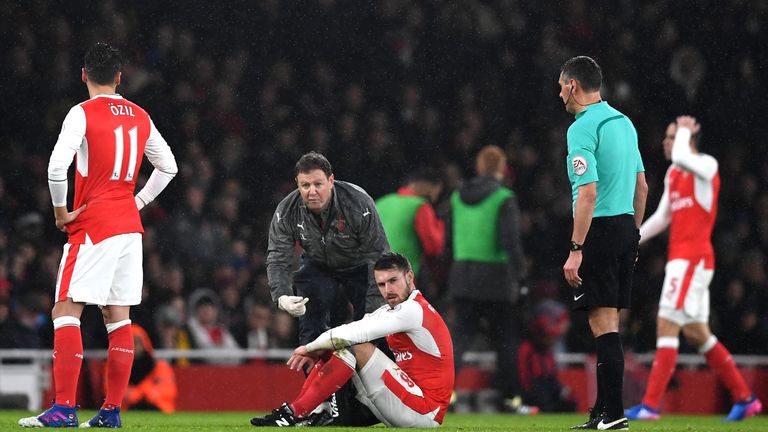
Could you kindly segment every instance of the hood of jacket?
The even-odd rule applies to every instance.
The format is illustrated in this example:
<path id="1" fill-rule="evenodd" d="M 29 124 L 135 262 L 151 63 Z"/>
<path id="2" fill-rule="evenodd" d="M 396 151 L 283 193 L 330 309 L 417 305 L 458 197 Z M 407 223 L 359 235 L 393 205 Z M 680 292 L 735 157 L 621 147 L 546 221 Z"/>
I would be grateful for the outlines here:
<path id="1" fill-rule="evenodd" d="M 480 202 L 486 198 L 502 186 L 500 182 L 491 176 L 478 176 L 466 182 L 459 187 L 459 198 L 466 204 L 472 205 Z"/>

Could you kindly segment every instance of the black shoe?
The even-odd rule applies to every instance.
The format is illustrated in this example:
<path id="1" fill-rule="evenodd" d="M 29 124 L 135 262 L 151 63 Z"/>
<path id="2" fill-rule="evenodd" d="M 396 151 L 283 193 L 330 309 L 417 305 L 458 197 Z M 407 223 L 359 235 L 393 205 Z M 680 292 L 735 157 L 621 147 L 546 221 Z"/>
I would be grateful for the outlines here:
<path id="1" fill-rule="evenodd" d="M 598 413 L 590 408 L 590 416 L 587 422 L 583 424 L 570 427 L 571 430 L 598 430 L 598 425 L 604 417 L 603 413 Z"/>
<path id="2" fill-rule="evenodd" d="M 597 430 L 629 430 L 628 420 L 625 416 L 617 419 L 608 419 L 604 415 L 597 425 Z"/>
<path id="3" fill-rule="evenodd" d="M 339 411 L 335 393 L 322 403 L 306 417 L 301 419 L 297 422 L 296 426 L 314 427 L 315 426 L 329 426 L 339 415 Z"/>
<path id="4" fill-rule="evenodd" d="M 273 410 L 272 413 L 263 417 L 255 417 L 250 420 L 250 423 L 254 426 L 264 426 L 281 427 L 296 426 L 297 420 L 287 402 L 284 402 L 281 407 Z"/>
<path id="5" fill-rule="evenodd" d="M 295 426 L 312 427 L 318 427 L 331 425 L 334 419 L 331 412 L 323 410 L 324 411 L 314 412 L 305 418 L 300 420 Z"/>

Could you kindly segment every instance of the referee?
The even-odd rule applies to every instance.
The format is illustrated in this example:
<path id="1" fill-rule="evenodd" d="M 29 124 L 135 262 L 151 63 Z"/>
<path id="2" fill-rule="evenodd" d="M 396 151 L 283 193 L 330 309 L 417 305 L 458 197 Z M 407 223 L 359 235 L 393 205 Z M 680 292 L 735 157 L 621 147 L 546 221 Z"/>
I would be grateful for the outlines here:
<path id="1" fill-rule="evenodd" d="M 622 343 L 618 332 L 620 309 L 629 307 L 634 264 L 637 256 L 639 229 L 644 214 L 647 192 L 643 163 L 639 152 L 637 133 L 630 119 L 601 99 L 600 90 L 602 79 L 601 69 L 592 58 L 580 56 L 566 61 L 561 68 L 559 78 L 560 96 L 567 111 L 576 116 L 567 133 L 567 168 L 572 191 L 574 221 L 569 256 L 563 268 L 565 278 L 572 288 L 574 309 L 587 310 L 590 328 L 596 343 L 597 361 L 597 399 L 587 422 L 571 429 L 628 430 L 628 420 L 624 417 L 622 397 L 624 364 Z"/>

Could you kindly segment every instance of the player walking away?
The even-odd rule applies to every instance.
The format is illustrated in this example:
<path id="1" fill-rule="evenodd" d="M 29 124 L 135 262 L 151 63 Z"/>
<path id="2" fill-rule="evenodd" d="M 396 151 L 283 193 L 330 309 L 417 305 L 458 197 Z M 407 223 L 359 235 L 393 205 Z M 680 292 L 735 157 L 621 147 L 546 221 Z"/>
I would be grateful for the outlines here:
<path id="1" fill-rule="evenodd" d="M 559 77 L 560 97 L 567 111 L 575 115 L 575 121 L 567 131 L 567 168 L 572 190 L 574 223 L 569 257 L 563 267 L 565 279 L 573 289 L 574 309 L 586 310 L 591 330 L 596 343 L 597 365 L 597 399 L 587 422 L 571 429 L 627 430 L 629 426 L 625 416 L 622 398 L 624 363 L 622 342 L 618 332 L 620 310 L 630 306 L 631 287 L 639 239 L 639 227 L 642 221 L 647 193 L 643 164 L 638 147 L 637 133 L 630 119 L 601 99 L 600 90 L 602 79 L 601 69 L 593 59 L 580 55 L 564 63 Z"/>
<path id="2" fill-rule="evenodd" d="M 374 265 L 375 279 L 380 293 L 387 304 L 357 321 L 330 329 L 308 344 L 298 347 L 287 363 L 293 369 L 301 370 L 306 364 L 315 364 L 297 398 L 275 410 L 267 416 L 252 418 L 251 423 L 256 426 L 288 426 L 301 425 L 301 419 L 306 416 L 327 397 L 351 379 L 358 391 L 358 399 L 385 425 L 393 427 L 438 427 L 442 422 L 449 404 L 454 382 L 453 354 L 451 336 L 441 316 L 414 286 L 414 276 L 407 258 L 395 252 L 387 252 Z M 387 343 L 395 355 L 395 361 L 391 360 L 370 341 L 386 336 Z"/>
<path id="3" fill-rule="evenodd" d="M 68 234 L 57 278 L 52 315 L 54 330 L 53 371 L 55 390 L 54 405 L 39 416 L 20 419 L 19 425 L 27 427 L 77 427 L 76 390 L 83 358 L 83 348 L 80 330 L 80 317 L 86 303 L 100 306 L 109 338 L 106 378 L 106 399 L 97 415 L 80 427 L 121 427 L 120 408 L 129 380 L 134 356 L 134 343 L 129 316 L 130 306 L 140 304 L 143 279 L 142 260 L 142 226 L 138 211 L 150 202 L 166 187 L 177 172 L 177 165 L 171 150 L 144 110 L 115 92 L 121 78 L 122 58 L 116 49 L 105 43 L 97 43 L 85 55 L 81 78 L 88 88 L 90 99 L 73 107 L 67 115 L 49 162 L 48 173 L 56 226 Z M 135 179 L 139 172 L 144 153 L 155 168 L 143 189 L 134 197 Z M 67 170 L 73 159 L 77 158 L 75 176 L 74 212 L 67 209 Z"/>
<path id="4" fill-rule="evenodd" d="M 352 304 L 352 320 L 360 320 L 365 313 L 375 310 L 383 304 L 373 277 L 373 264 L 389 247 L 381 221 L 373 200 L 362 188 L 347 182 L 335 180 L 330 162 L 320 153 L 311 152 L 301 156 L 293 171 L 298 188 L 289 194 L 278 204 L 271 222 L 266 263 L 272 298 L 279 308 L 299 319 L 299 345 L 306 344 L 328 329 L 349 321 L 349 304 Z M 323 426 L 335 420 L 342 420 L 348 415 L 340 412 L 332 399 L 318 409 L 312 425 Z M 302 247 L 299 269 L 291 275 L 297 244 Z"/>
<path id="5" fill-rule="evenodd" d="M 705 355 L 708 365 L 729 391 L 735 402 L 725 421 L 738 421 L 757 414 L 762 410 L 762 404 L 748 387 L 735 365 L 730 353 L 711 332 L 709 325 L 709 286 L 714 274 L 714 255 L 711 236 L 716 217 L 720 181 L 717 160 L 709 155 L 698 152 L 700 126 L 692 116 L 681 116 L 667 127 L 664 143 L 665 158 L 672 162 L 665 176 L 665 188 L 656 212 L 640 227 L 642 244 L 670 227 L 668 260 L 659 305 L 657 324 L 657 349 L 648 384 L 642 403 L 625 411 L 627 418 L 638 420 L 658 420 L 660 403 L 675 368 L 681 330 L 689 342 Z"/>

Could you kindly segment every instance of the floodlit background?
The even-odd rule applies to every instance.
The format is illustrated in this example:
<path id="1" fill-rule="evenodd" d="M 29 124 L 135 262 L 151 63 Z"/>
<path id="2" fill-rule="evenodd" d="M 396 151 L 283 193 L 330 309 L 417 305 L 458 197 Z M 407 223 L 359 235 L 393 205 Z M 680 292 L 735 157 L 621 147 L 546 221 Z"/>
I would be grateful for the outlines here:
<path id="1" fill-rule="evenodd" d="M 603 98 L 634 120 L 650 186 L 648 214 L 657 206 L 666 169 L 661 143 L 665 126 L 679 114 L 696 115 L 703 127 L 702 149 L 720 160 L 722 187 L 714 240 L 718 266 L 712 286 L 712 329 L 734 354 L 768 354 L 768 175 L 765 139 L 768 2 L 760 0 L 731 0 L 718 2 L 624 1 L 619 2 L 479 0 L 451 1 L 263 1 L 81 2 L 35 0 L 5 2 L 0 10 L 0 120 L 0 348 L 52 348 L 52 327 L 49 316 L 54 284 L 65 236 L 54 228 L 46 177 L 47 160 L 68 109 L 89 97 L 80 77 L 83 53 L 93 42 L 105 40 L 119 48 L 128 61 L 119 92 L 147 110 L 176 155 L 181 172 L 155 203 L 141 213 L 145 226 L 145 299 L 132 313 L 132 320 L 147 329 L 157 349 L 189 349 L 202 344 L 186 323 L 196 318 L 196 305 L 203 297 L 213 300 L 217 333 L 231 333 L 241 349 L 290 348 L 295 345 L 294 321 L 271 304 L 264 263 L 268 223 L 279 200 L 294 187 L 291 168 L 300 155 L 312 149 L 324 153 L 333 164 L 336 178 L 359 184 L 375 198 L 398 188 L 409 172 L 428 165 L 440 170 L 447 187 L 435 208 L 440 216 L 447 214 L 449 193 L 472 173 L 474 155 L 482 145 L 502 146 L 510 160 L 506 182 L 519 196 L 531 306 L 547 298 L 568 305 L 570 291 L 561 276 L 571 229 L 570 192 L 565 169 L 565 131 L 572 120 L 558 97 L 559 65 L 573 55 L 590 55 L 604 68 Z M 655 348 L 655 312 L 666 260 L 664 237 L 640 249 L 633 303 L 622 328 L 626 352 L 649 352 Z M 445 285 L 450 259 L 429 259 L 418 286 L 444 315 L 451 318 L 451 301 Z M 587 353 L 594 348 L 583 315 L 571 315 L 571 329 L 558 346 L 559 353 Z M 86 350 L 106 347 L 106 336 L 97 308 L 87 311 L 82 324 Z M 476 351 L 488 350 L 483 340 L 478 340 Z M 146 163 L 140 186 L 150 171 Z"/>

